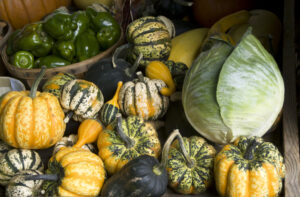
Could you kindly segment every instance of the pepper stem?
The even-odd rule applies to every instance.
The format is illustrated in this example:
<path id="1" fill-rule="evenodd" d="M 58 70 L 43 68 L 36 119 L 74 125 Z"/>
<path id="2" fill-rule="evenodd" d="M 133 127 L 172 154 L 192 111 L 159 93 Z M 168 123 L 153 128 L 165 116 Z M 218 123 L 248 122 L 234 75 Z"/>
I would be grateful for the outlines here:
<path id="1" fill-rule="evenodd" d="M 117 67 L 116 60 L 120 58 L 118 57 L 120 57 L 122 53 L 126 53 L 124 52 L 125 50 L 127 54 L 127 50 L 129 50 L 132 46 L 132 45 L 128 43 L 126 44 L 125 44 L 117 48 L 114 53 L 112 57 L 112 60 L 113 68 L 116 68 Z"/>
<path id="2" fill-rule="evenodd" d="M 138 78 L 139 81 L 141 82 L 145 82 L 144 77 L 141 71 L 138 71 L 136 74 Z"/>
<path id="3" fill-rule="evenodd" d="M 122 116 L 119 112 L 116 116 L 117 122 L 116 131 L 117 129 L 118 134 L 125 143 L 125 145 L 128 149 L 129 148 L 133 147 L 134 143 L 134 141 L 125 134 L 122 127 Z"/>
<path id="4" fill-rule="evenodd" d="M 25 180 L 41 180 L 54 181 L 58 181 L 59 179 L 58 175 L 56 174 L 42 174 L 40 175 L 33 175 L 27 176 L 26 175 Z"/>
<path id="5" fill-rule="evenodd" d="M 36 97 L 36 93 L 39 85 L 44 75 L 46 70 L 46 66 L 42 66 L 41 69 L 41 70 L 38 75 L 34 82 L 29 95 L 31 98 L 35 98 Z"/>

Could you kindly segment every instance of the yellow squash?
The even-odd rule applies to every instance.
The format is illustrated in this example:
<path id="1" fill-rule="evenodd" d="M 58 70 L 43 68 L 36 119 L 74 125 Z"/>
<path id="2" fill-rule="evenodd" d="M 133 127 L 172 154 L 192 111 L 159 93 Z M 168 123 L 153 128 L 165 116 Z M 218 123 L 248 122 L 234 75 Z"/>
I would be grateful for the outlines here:
<path id="1" fill-rule="evenodd" d="M 46 70 L 42 69 L 42 70 L 32 87 L 31 91 L 12 91 L 6 94 L 1 101 L 0 108 L 0 138 L 9 145 L 16 148 L 35 149 L 40 149 L 47 148 L 53 145 L 62 138 L 66 126 L 64 122 L 64 113 L 57 98 L 52 94 L 46 92 L 42 93 L 37 90 L 38 85 L 42 78 Z"/>
<path id="2" fill-rule="evenodd" d="M 146 72 L 146 76 L 151 79 L 159 79 L 165 82 L 168 87 L 166 88 L 161 88 L 160 93 L 165 96 L 169 96 L 174 93 L 176 89 L 175 84 L 175 83 L 172 78 L 172 76 L 169 69 L 168 68 L 163 62 L 157 61 L 151 61 L 147 66 L 145 72 Z"/>
<path id="3" fill-rule="evenodd" d="M 78 140 L 74 146 L 72 147 L 81 147 L 86 144 L 96 142 L 99 134 L 103 129 L 103 127 L 101 123 L 98 120 L 94 119 L 87 119 L 82 122 L 81 123 L 78 129 Z"/>
<path id="4" fill-rule="evenodd" d="M 175 62 L 180 62 L 185 64 L 189 67 L 190 67 L 193 61 L 198 55 L 200 51 L 203 42 L 207 34 L 208 30 L 207 28 L 198 28 L 186 32 L 179 35 L 173 38 L 171 42 L 172 44 L 172 48 L 168 60 L 171 60 Z"/>

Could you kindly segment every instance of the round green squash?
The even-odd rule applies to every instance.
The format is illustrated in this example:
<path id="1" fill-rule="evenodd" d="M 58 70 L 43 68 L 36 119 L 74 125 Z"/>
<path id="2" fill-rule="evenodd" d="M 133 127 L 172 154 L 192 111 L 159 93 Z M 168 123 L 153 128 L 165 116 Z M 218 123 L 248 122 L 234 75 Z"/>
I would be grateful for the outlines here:
<path id="1" fill-rule="evenodd" d="M 177 135 L 177 139 L 172 143 L 170 147 L 165 144 L 163 151 L 163 159 L 167 159 L 166 168 L 168 173 L 169 185 L 172 189 L 179 193 L 184 194 L 198 194 L 205 191 L 211 184 L 213 179 L 213 168 L 216 151 L 213 146 L 208 144 L 204 139 L 198 136 L 192 136 L 188 138 L 181 136 L 178 130 L 173 131 L 175 132 L 178 131 Z M 165 152 L 169 152 L 167 158 L 164 155 Z"/>
<path id="2" fill-rule="evenodd" d="M 76 79 L 77 78 L 73 75 L 68 73 L 59 73 L 54 76 L 48 79 L 43 86 L 42 89 L 43 92 L 48 92 L 54 94 L 58 99 L 60 98 L 62 89 L 65 84 L 69 81 Z"/>
<path id="3" fill-rule="evenodd" d="M 40 157 L 38 153 L 32 150 L 20 149 L 12 149 L 5 154 L 0 157 L 0 185 L 7 185 L 12 177 L 16 175 L 19 172 L 25 170 L 36 170 L 43 171 L 44 167 Z"/>
<path id="4" fill-rule="evenodd" d="M 21 171 L 12 178 L 6 188 L 6 191 L 5 196 L 8 197 L 37 197 L 41 196 L 40 190 L 43 182 L 42 180 L 26 180 L 26 177 L 30 175 L 38 175 L 42 174 L 40 171 L 36 170 L 23 170 L 25 171 Z"/>
<path id="5" fill-rule="evenodd" d="M 152 156 L 156 158 L 160 155 L 161 147 L 159 139 L 156 131 L 150 123 L 145 123 L 143 119 L 137 116 L 130 116 L 126 119 L 122 119 L 121 114 L 117 113 L 117 124 L 114 130 L 105 130 L 100 133 L 98 137 L 97 145 L 99 150 L 99 156 L 103 161 L 106 169 L 109 174 L 113 174 L 120 170 L 123 166 L 131 160 L 141 155 L 148 155 Z"/>
<path id="6" fill-rule="evenodd" d="M 143 56 L 140 62 L 140 66 L 146 66 L 150 62 L 155 60 L 162 61 L 166 60 L 169 56 L 171 49 L 171 37 L 174 32 L 174 25 L 168 19 L 166 23 L 164 18 L 150 16 L 146 16 L 135 20 L 127 26 L 126 37 L 127 35 L 127 40 L 129 44 L 132 48 L 131 52 L 128 57 L 134 62 L 139 56 L 141 53 Z"/>
<path id="7" fill-rule="evenodd" d="M 123 114 L 128 116 L 132 115 L 136 115 L 141 117 L 146 120 L 155 120 L 163 117 L 166 112 L 168 108 L 169 103 L 169 99 L 167 96 L 163 96 L 160 92 L 161 88 L 167 87 L 165 83 L 161 80 L 155 79 L 151 79 L 142 76 L 141 72 L 137 72 L 138 79 L 125 83 L 121 89 L 119 95 L 119 101 L 120 109 Z"/>
<path id="8" fill-rule="evenodd" d="M 63 88 L 61 94 L 60 101 L 63 108 L 71 112 L 65 117 L 65 122 L 68 122 L 69 119 L 73 114 L 77 116 L 79 120 L 81 119 L 94 118 L 97 114 L 101 108 L 104 102 L 104 99 L 101 90 L 93 83 L 85 80 L 79 79 L 75 79 L 66 83 Z"/>

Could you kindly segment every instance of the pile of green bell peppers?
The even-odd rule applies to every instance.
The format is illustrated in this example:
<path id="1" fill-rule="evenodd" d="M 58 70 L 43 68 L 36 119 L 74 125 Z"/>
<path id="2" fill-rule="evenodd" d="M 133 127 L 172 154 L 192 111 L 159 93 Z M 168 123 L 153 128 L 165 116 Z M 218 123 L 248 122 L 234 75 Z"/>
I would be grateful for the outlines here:
<path id="1" fill-rule="evenodd" d="M 100 12 L 90 7 L 85 10 L 80 10 L 73 13 L 63 10 L 56 10 L 41 21 L 27 25 L 11 34 L 7 42 L 7 47 L 6 51 L 10 58 L 10 63 L 18 67 L 30 69 L 33 68 L 39 68 L 44 65 L 49 68 L 64 66 L 85 60 L 94 56 L 114 45 L 119 40 L 121 33 L 121 28 L 119 24 L 109 12 Z"/>

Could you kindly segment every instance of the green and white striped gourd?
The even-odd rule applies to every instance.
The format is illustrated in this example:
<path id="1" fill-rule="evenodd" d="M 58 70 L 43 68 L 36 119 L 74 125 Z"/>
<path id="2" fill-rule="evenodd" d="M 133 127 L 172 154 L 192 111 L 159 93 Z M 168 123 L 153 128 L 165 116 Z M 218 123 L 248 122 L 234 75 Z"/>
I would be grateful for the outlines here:
<path id="1" fill-rule="evenodd" d="M 120 91 L 119 97 L 119 101 L 120 109 L 123 114 L 127 116 L 134 115 L 142 117 L 145 120 L 155 120 L 161 118 L 166 112 L 168 108 L 169 102 L 169 98 L 160 94 L 160 88 L 167 87 L 165 83 L 161 80 L 155 79 L 150 79 L 143 76 L 141 72 L 137 72 L 138 78 L 133 81 L 126 82 L 122 87 Z"/>
<path id="2" fill-rule="evenodd" d="M 99 118 L 102 123 L 107 127 L 109 124 L 113 123 L 113 122 L 116 118 L 116 114 L 120 112 L 120 108 L 118 102 L 119 93 L 121 88 L 123 84 L 123 82 L 119 81 L 118 84 L 117 89 L 113 98 L 104 104 L 100 111 L 100 115 Z"/>
<path id="3" fill-rule="evenodd" d="M 0 141 L 0 157 L 5 154 L 10 150 L 13 149 L 13 148 L 1 140 Z"/>
<path id="4" fill-rule="evenodd" d="M 101 108 L 104 102 L 103 95 L 101 91 L 94 83 L 84 80 L 79 79 L 75 79 L 66 83 L 63 88 L 61 95 L 60 101 L 63 108 L 71 112 L 65 117 L 65 122 L 68 122 L 70 117 L 74 114 L 78 116 L 83 119 L 94 118 L 97 114 Z"/>
<path id="5" fill-rule="evenodd" d="M 71 135 L 64 137 L 58 142 L 55 145 L 53 151 L 53 155 L 57 154 L 55 153 L 57 152 L 63 147 L 71 147 L 76 144 L 77 140 L 78 140 L 78 136 L 74 134 L 71 134 Z M 82 148 L 90 151 L 94 153 L 96 152 L 96 149 L 94 145 L 92 144 L 85 144 L 85 145 L 80 148 Z"/>
<path id="6" fill-rule="evenodd" d="M 8 197 L 37 197 L 41 196 L 40 190 L 43 182 L 43 180 L 25 180 L 26 177 L 32 175 L 38 175 L 42 174 L 40 171 L 36 170 L 23 170 L 25 171 L 21 171 L 18 173 L 12 178 L 10 180 L 6 188 L 6 191 L 5 196 Z"/>
<path id="7" fill-rule="evenodd" d="M 185 77 L 185 75 L 188 69 L 187 65 L 181 62 L 175 62 L 171 60 L 168 60 L 163 63 L 168 67 L 168 68 L 170 71 L 173 79 L 176 84 L 176 88 L 180 90 L 182 89 L 183 82 Z"/>
<path id="8" fill-rule="evenodd" d="M 168 59 L 171 49 L 171 38 L 174 33 L 174 26 L 172 22 L 165 17 L 160 17 L 146 16 L 135 20 L 128 25 L 126 33 L 128 44 L 133 47 L 129 56 L 133 63 L 139 56 L 140 53 L 144 56 L 140 62 L 140 66 L 145 66 L 150 62 L 155 60 L 159 61 L 163 61 Z"/>
<path id="9" fill-rule="evenodd" d="M 32 170 L 36 170 L 43 171 L 44 167 L 41 159 L 38 153 L 32 150 L 22 149 L 12 149 L 5 154 L 0 157 L 0 185 L 7 185 L 12 177 L 16 175 L 18 172 L 31 169 Z"/>

